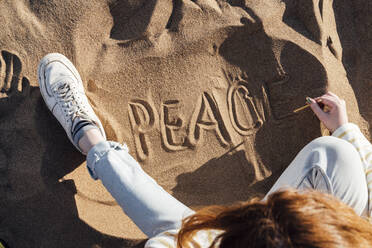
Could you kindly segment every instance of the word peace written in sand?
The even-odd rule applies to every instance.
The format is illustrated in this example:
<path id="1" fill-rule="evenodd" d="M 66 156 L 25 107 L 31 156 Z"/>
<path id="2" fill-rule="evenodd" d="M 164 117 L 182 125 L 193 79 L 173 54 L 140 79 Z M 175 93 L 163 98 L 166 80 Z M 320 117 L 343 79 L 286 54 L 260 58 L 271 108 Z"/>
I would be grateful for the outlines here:
<path id="1" fill-rule="evenodd" d="M 262 126 L 262 120 L 247 87 L 244 83 L 239 83 L 232 86 L 228 89 L 227 101 L 219 102 L 213 93 L 203 92 L 197 101 L 188 123 L 185 124 L 181 116 L 181 102 L 178 100 L 166 100 L 161 103 L 159 111 L 148 101 L 137 99 L 129 102 L 129 117 L 131 125 L 138 158 L 143 161 L 147 159 L 149 155 L 149 146 L 148 137 L 151 133 L 160 129 L 160 135 L 164 150 L 172 152 L 192 149 L 198 145 L 203 144 L 203 139 L 208 132 L 214 133 L 221 145 L 225 147 L 231 144 L 231 138 L 230 134 L 232 128 L 238 133 L 243 136 L 249 135 Z"/>

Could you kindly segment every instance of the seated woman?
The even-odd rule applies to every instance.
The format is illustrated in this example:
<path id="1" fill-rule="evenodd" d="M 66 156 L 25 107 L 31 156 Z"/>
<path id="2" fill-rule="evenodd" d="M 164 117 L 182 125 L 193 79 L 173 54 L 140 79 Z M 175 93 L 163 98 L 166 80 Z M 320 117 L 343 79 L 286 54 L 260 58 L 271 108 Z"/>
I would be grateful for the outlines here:
<path id="1" fill-rule="evenodd" d="M 41 93 L 48 107 L 64 128 L 70 140 L 77 149 L 87 156 L 87 167 L 93 179 L 99 179 L 126 213 L 149 238 L 145 247 L 274 247 L 372 247 L 372 224 L 362 217 L 370 216 L 372 207 L 369 201 L 371 194 L 367 187 L 372 187 L 372 146 L 362 134 L 357 126 L 348 122 L 346 111 L 345 102 L 331 92 L 317 98 L 308 100 L 313 111 L 324 124 L 334 134 L 330 136 L 317 138 L 302 149 L 271 189 L 262 201 L 255 200 L 228 207 L 213 206 L 194 212 L 169 194 L 144 172 L 135 159 L 131 157 L 126 147 L 116 142 L 106 140 L 105 132 L 101 123 L 88 102 L 80 76 L 73 64 L 63 55 L 54 53 L 44 57 L 39 64 L 38 75 Z M 316 102 L 320 100 L 328 107 L 329 112 L 324 112 Z"/>

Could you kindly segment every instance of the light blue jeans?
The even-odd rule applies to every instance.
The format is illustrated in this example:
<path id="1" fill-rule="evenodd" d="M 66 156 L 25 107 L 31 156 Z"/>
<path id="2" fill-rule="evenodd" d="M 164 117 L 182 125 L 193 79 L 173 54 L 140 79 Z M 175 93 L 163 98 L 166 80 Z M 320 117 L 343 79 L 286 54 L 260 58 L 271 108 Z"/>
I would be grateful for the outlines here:
<path id="1" fill-rule="evenodd" d="M 167 230 L 180 228 L 183 219 L 194 212 L 177 200 L 156 183 L 151 177 L 144 172 L 139 164 L 128 152 L 127 147 L 115 142 L 106 141 L 98 144 L 91 149 L 87 156 L 87 163 L 88 169 L 93 179 L 100 179 L 106 188 L 116 200 L 123 210 L 149 238 Z M 277 181 L 268 194 L 287 186 L 300 189 L 314 189 L 334 195 L 350 206 L 360 215 L 367 213 L 368 203 L 368 195 L 365 176 L 358 153 L 352 145 L 345 141 L 334 137 L 327 136 L 316 139 L 303 148 Z"/>

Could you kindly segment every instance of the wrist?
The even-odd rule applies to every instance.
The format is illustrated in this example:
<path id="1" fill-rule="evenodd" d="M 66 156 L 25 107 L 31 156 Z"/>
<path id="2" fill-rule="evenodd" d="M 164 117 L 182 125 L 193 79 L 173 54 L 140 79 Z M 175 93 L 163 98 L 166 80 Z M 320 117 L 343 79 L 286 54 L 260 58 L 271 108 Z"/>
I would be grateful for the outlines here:
<path id="1" fill-rule="evenodd" d="M 340 126 L 333 132 L 332 131 L 332 136 L 338 137 L 344 133 L 345 131 L 349 130 L 353 129 L 351 130 L 359 129 L 358 126 L 352 123 L 348 122 L 349 123 L 346 123 Z"/>

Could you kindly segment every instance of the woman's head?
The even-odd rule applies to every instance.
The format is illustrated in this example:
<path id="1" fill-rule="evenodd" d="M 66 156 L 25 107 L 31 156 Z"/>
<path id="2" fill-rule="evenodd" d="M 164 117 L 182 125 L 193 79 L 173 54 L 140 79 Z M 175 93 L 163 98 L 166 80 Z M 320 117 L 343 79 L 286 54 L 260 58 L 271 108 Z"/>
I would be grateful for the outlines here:
<path id="1" fill-rule="evenodd" d="M 183 225 L 178 237 L 178 247 L 185 247 L 197 231 L 205 229 L 216 229 L 222 231 L 211 247 L 231 248 L 240 247 L 263 247 L 268 248 L 273 247 L 278 248 L 283 247 L 372 247 L 372 224 L 358 216 L 352 209 L 332 196 L 314 191 L 304 192 L 299 192 L 295 190 L 287 190 L 274 193 L 268 197 L 267 201 L 261 202 L 256 199 L 251 201 L 228 207 L 214 206 L 203 209 L 184 220 Z"/>

